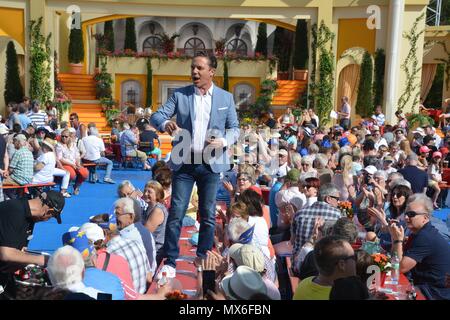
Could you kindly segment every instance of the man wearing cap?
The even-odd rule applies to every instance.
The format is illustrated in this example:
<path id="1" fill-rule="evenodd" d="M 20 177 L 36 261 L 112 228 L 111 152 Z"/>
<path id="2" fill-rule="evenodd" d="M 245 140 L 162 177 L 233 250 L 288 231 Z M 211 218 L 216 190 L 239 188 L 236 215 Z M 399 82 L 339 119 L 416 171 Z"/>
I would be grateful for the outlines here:
<path id="1" fill-rule="evenodd" d="M 275 174 L 274 179 L 286 176 L 288 171 L 291 169 L 288 166 L 288 151 L 285 149 L 280 149 L 278 153 L 279 167 L 276 171 Z"/>
<path id="2" fill-rule="evenodd" d="M 30 150 L 28 149 L 26 137 L 22 134 L 19 134 L 14 137 L 13 142 L 16 151 L 13 156 L 10 163 L 9 168 L 9 175 L 2 184 L 7 185 L 23 185 L 31 183 L 33 176 L 33 169 L 34 161 L 33 156 Z"/>
<path id="3" fill-rule="evenodd" d="M 30 199 L 23 198 L 12 200 L 8 200 L 0 203 L 0 284 L 5 288 L 10 287 L 5 285 L 11 282 L 14 272 L 21 267 L 30 264 L 45 266 L 48 257 L 42 255 L 31 255 L 21 250 L 27 246 L 28 239 L 36 222 L 46 221 L 54 217 L 60 225 L 61 220 L 60 216 L 65 204 L 65 199 L 61 194 L 55 191 L 50 191 L 41 194 L 38 198 Z"/>
<path id="4" fill-rule="evenodd" d="M 428 185 L 428 176 L 426 172 L 422 170 L 417 167 L 418 163 L 418 158 L 416 154 L 412 153 L 406 158 L 407 164 L 404 168 L 399 170 L 398 172 L 403 175 L 404 178 L 411 183 L 411 188 L 414 193 L 425 193 L 427 189 Z"/>

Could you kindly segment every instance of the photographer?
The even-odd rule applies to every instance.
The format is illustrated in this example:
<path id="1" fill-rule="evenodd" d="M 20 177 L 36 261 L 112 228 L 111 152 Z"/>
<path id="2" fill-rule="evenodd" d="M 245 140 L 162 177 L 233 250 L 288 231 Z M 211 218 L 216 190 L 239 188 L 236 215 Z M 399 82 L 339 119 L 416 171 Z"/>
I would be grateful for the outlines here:
<path id="1" fill-rule="evenodd" d="M 14 297 L 15 293 L 14 272 L 18 269 L 29 264 L 33 264 L 41 266 L 45 266 L 47 261 L 47 257 L 43 255 L 32 255 L 23 251 L 27 245 L 29 236 L 32 234 L 34 223 L 48 220 L 53 216 L 61 225 L 61 218 L 60 216 L 65 204 L 65 199 L 59 192 L 53 191 L 48 191 L 47 193 L 43 193 L 37 198 L 29 200 L 25 198 L 5 201 L 0 204 L 0 284 L 5 290 L 5 294 Z"/>

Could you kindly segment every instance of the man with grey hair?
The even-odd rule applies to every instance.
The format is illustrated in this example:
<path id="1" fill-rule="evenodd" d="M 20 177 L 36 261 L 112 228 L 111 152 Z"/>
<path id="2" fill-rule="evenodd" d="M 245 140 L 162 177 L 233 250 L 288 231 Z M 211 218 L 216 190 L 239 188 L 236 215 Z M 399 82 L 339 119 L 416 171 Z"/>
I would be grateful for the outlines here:
<path id="1" fill-rule="evenodd" d="M 450 272 L 450 247 L 448 243 L 439 233 L 437 229 L 433 227 L 430 221 L 433 210 L 433 205 L 430 199 L 424 194 L 413 194 L 408 200 L 405 215 L 405 220 L 408 228 L 412 234 L 405 245 L 405 231 L 402 226 L 398 227 L 394 222 L 390 226 L 390 231 L 393 243 L 392 250 L 393 254 L 396 253 L 400 260 L 400 272 L 403 273 L 411 272 L 414 283 L 428 299 L 450 300 L 450 289 L 445 286 L 445 275 Z"/>
<path id="2" fill-rule="evenodd" d="M 17 134 L 13 139 L 13 143 L 16 151 L 12 157 L 11 161 L 9 165 L 9 176 L 3 181 L 3 185 L 25 185 L 31 183 L 33 176 L 34 159 L 32 154 L 27 145 L 27 140 L 24 134 Z"/>
<path id="3" fill-rule="evenodd" d="M 58 287 L 70 290 L 70 291 L 75 292 L 82 293 L 94 299 L 97 299 L 98 293 L 102 292 L 91 287 L 87 287 L 83 282 L 84 269 L 84 263 L 83 258 L 80 252 L 74 248 L 68 245 L 66 245 L 56 250 L 49 260 L 47 268 L 48 274 L 52 285 Z"/>
<path id="4" fill-rule="evenodd" d="M 402 169 L 398 170 L 399 173 L 402 174 L 405 179 L 411 183 L 411 188 L 414 193 L 425 193 L 427 189 L 428 185 L 428 177 L 427 172 L 422 170 L 417 167 L 418 162 L 418 158 L 415 153 L 411 153 L 406 159 L 407 165 Z"/>
<path id="5" fill-rule="evenodd" d="M 294 240 L 293 247 L 293 255 L 294 259 L 298 254 L 303 245 L 310 239 L 314 230 L 314 226 L 317 218 L 322 218 L 326 221 L 336 221 L 341 217 L 341 213 L 339 209 L 337 209 L 340 196 L 340 192 L 336 185 L 328 183 L 321 186 L 319 190 L 318 201 L 311 205 L 298 211 L 294 216 L 291 227 L 291 235 Z"/>
<path id="6" fill-rule="evenodd" d="M 114 204 L 115 209 L 114 211 L 117 221 L 117 226 L 120 232 L 120 234 L 123 238 L 135 240 L 141 243 L 145 248 L 150 265 L 150 270 L 153 274 L 156 270 L 156 247 L 154 239 L 151 233 L 143 226 L 140 215 L 137 215 L 135 209 L 135 202 L 130 198 L 119 198 Z"/>
<path id="7" fill-rule="evenodd" d="M 113 166 L 113 162 L 105 157 L 105 146 L 103 140 L 99 136 L 98 129 L 95 127 L 89 127 L 88 137 L 81 138 L 85 148 L 85 152 L 84 159 L 88 162 L 92 162 L 96 164 L 106 164 L 106 171 L 105 176 L 103 180 L 106 183 L 114 184 L 115 183 L 111 178 L 111 174 Z M 94 175 L 96 178 L 95 167 L 94 169 Z M 97 182 L 96 181 L 95 177 L 93 182 Z"/>

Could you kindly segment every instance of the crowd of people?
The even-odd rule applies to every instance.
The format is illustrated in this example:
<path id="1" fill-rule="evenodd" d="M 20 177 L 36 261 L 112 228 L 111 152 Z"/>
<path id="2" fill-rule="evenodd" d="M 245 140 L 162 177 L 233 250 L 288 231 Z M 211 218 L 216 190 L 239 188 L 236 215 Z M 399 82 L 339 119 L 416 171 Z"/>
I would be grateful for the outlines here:
<path id="1" fill-rule="evenodd" d="M 0 232 L 0 266 L 12 262 L 45 266 L 54 288 L 44 294 L 72 299 L 98 299 L 104 293 L 117 300 L 162 299 L 173 289 L 180 289 L 176 279 L 180 232 L 183 226 L 201 225 L 196 239 L 191 239 L 197 247 L 195 263 L 198 273 L 198 287 L 194 299 L 265 300 L 295 299 L 302 300 L 384 299 L 377 286 L 369 283 L 368 267 L 377 265 L 373 253 L 382 253 L 399 259 L 399 271 L 428 299 L 450 299 L 450 234 L 448 224 L 432 215 L 447 198 L 442 178 L 450 157 L 450 130 L 441 133 L 432 125 L 410 129 L 403 114 L 398 113 L 398 123 L 387 124 L 379 106 L 372 117 L 352 126 L 350 106 L 346 98 L 338 115 L 340 124 L 325 130 L 312 109 L 304 111 L 300 119 L 295 119 L 290 111 L 267 125 L 238 124 L 232 95 L 211 84 L 217 64 L 214 58 L 202 55 L 193 58 L 191 70 L 194 85 L 180 89 L 154 114 L 141 132 L 133 124 L 113 122 L 112 138 L 120 143 L 123 155 L 138 158 L 150 178 L 142 192 L 128 180 L 120 182 L 113 212 L 92 217 L 79 227 L 72 228 L 62 235 L 61 246 L 50 258 L 31 257 L 21 252 L 25 240 L 10 241 L 11 233 Z M 70 116 L 70 128 L 64 127 L 54 134 L 47 129 L 35 129 L 22 112 L 17 116 L 23 124 L 15 125 L 2 154 L 5 182 L 23 184 L 57 175 L 63 176 L 61 193 L 50 191 L 32 200 L 17 199 L 0 203 L 0 229 L 13 225 L 17 234 L 26 234 L 27 218 L 37 222 L 56 217 L 59 223 L 69 180 L 75 180 L 75 195 L 88 175 L 82 160 L 107 164 L 104 181 L 111 183 L 111 165 L 102 153 L 106 150 L 95 126 L 80 124 L 76 113 Z M 207 145 L 230 150 L 232 163 L 184 162 L 180 164 L 166 163 L 154 143 L 158 139 L 155 130 L 176 134 L 181 127 L 195 136 L 184 159 L 195 159 Z M 207 135 L 209 127 L 233 130 L 231 141 Z M 300 281 L 298 286 L 291 289 L 283 277 L 287 273 Z M 190 103 L 209 112 L 199 112 L 194 119 L 189 117 Z M 147 150 L 139 150 L 139 141 L 146 141 Z M 149 153 L 156 155 L 156 162 L 148 162 Z M 292 262 L 289 271 L 284 262 L 286 257 Z"/>

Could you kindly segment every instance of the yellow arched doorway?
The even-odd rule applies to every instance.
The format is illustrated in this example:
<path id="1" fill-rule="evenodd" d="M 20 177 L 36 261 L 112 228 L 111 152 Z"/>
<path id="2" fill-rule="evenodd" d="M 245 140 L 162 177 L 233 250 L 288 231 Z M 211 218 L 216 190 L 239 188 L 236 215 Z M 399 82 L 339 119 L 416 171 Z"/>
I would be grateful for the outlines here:
<path id="1" fill-rule="evenodd" d="M 352 116 L 354 113 L 354 107 L 356 103 L 357 93 L 359 81 L 360 67 L 358 64 L 349 64 L 340 72 L 339 79 L 337 95 L 338 99 L 338 109 L 341 99 L 341 98 L 345 96 L 349 98 L 349 101 L 352 108 Z"/>

